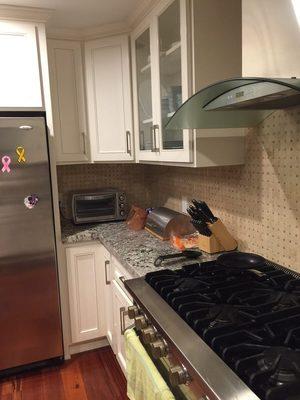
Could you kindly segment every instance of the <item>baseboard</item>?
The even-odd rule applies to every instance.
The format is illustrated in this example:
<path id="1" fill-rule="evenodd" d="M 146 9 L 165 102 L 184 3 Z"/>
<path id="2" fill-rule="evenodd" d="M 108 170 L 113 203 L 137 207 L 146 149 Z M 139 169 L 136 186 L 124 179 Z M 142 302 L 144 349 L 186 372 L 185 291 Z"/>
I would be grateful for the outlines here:
<path id="1" fill-rule="evenodd" d="M 109 346 L 109 343 L 106 337 L 100 339 L 82 343 L 74 344 L 69 346 L 69 352 L 70 356 L 66 356 L 65 359 L 69 359 L 70 357 L 71 355 L 95 349 L 107 346 Z"/>

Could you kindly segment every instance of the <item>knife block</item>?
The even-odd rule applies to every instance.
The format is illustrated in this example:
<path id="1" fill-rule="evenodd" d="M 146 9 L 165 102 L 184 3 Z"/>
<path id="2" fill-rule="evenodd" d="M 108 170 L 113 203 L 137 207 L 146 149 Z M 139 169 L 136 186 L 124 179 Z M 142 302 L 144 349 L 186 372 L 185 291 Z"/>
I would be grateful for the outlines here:
<path id="1" fill-rule="evenodd" d="M 198 247 L 203 251 L 210 254 L 227 251 L 231 251 L 236 249 L 238 245 L 237 241 L 234 239 L 220 219 L 218 219 L 215 223 L 211 224 L 207 224 L 212 234 L 211 236 L 206 236 L 199 234 L 198 241 Z"/>

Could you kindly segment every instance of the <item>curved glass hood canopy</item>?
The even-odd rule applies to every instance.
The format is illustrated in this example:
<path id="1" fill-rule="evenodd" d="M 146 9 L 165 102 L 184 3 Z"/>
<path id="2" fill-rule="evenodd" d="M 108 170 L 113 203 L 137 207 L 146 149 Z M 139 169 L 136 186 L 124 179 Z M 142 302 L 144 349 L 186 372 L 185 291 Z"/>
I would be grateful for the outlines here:
<path id="1" fill-rule="evenodd" d="M 252 127 L 257 125 L 275 110 L 290 107 L 300 104 L 300 79 L 238 78 L 218 82 L 206 87 L 195 94 L 184 103 L 176 112 L 167 123 L 166 128 L 171 129 L 224 128 L 237 128 Z"/>

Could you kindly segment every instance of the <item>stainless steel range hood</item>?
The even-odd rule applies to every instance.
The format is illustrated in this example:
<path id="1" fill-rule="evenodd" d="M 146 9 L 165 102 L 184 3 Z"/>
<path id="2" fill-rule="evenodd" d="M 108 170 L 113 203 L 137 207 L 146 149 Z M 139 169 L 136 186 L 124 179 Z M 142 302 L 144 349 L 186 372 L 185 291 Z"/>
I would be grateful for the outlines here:
<path id="1" fill-rule="evenodd" d="M 198 92 L 186 101 L 176 112 L 168 122 L 166 126 L 167 129 L 222 128 L 235 128 L 252 127 L 257 125 L 275 110 L 290 107 L 300 104 L 300 79 L 238 78 L 218 82 L 203 89 Z"/>

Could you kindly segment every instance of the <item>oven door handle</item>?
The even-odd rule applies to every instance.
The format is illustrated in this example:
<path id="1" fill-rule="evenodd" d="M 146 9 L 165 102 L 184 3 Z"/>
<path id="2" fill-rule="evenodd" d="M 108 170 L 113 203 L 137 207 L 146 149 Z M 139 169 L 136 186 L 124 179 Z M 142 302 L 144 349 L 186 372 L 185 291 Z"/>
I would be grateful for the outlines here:
<path id="1" fill-rule="evenodd" d="M 127 315 L 128 317 L 128 310 L 126 310 L 126 307 L 122 307 L 119 309 L 120 313 L 120 332 L 122 336 L 123 336 L 126 330 L 129 329 L 134 328 L 135 324 L 131 324 L 130 326 L 126 327 L 125 318 Z"/>

